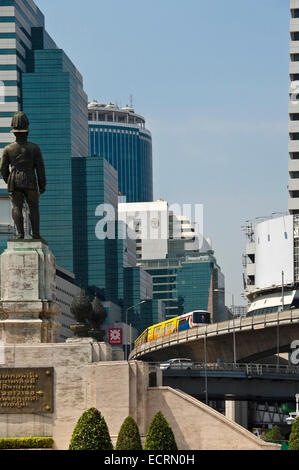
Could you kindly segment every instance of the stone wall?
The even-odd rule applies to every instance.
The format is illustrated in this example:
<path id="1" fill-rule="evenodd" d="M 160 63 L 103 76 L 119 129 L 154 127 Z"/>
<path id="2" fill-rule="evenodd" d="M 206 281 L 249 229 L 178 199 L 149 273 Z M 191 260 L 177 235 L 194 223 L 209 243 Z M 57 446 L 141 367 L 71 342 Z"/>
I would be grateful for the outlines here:
<path id="1" fill-rule="evenodd" d="M 130 415 L 137 421 L 142 438 L 144 439 L 149 423 L 158 410 L 165 415 L 173 429 L 180 449 L 188 449 L 192 450 L 203 449 L 272 449 L 278 447 L 264 443 L 240 426 L 227 419 L 219 413 L 187 395 L 166 387 L 161 387 L 161 373 L 157 374 L 157 388 L 149 388 L 149 367 L 146 363 L 131 361 L 111 362 L 112 354 L 111 348 L 107 343 L 78 342 L 34 345 L 25 344 L 9 345 L 5 346 L 4 363 L 0 365 L 0 373 L 2 368 L 29 368 L 54 367 L 54 414 L 0 414 L 0 437 L 52 436 L 58 450 L 68 449 L 71 436 L 78 419 L 87 408 L 96 407 L 105 417 L 114 445 L 121 426 L 125 418 Z"/>
<path id="2" fill-rule="evenodd" d="M 236 423 L 228 419 L 218 412 L 199 401 L 184 393 L 168 387 L 153 388 L 148 390 L 148 425 L 150 420 L 158 411 L 162 411 L 172 428 L 175 435 L 179 450 L 279 450 L 280 446 L 273 444 L 266 443 Z"/>
<path id="3" fill-rule="evenodd" d="M 107 343 L 100 343 L 82 342 L 80 343 L 61 343 L 30 345 L 5 345 L 4 363 L 0 365 L 0 373 L 2 368 L 31 368 L 54 367 L 54 413 L 49 415 L 13 414 L 6 414 L 0 413 L 0 437 L 23 437 L 34 436 L 39 437 L 50 436 L 54 438 L 57 449 L 67 448 L 74 427 L 81 414 L 89 407 L 90 371 L 89 364 L 103 360 L 111 360 L 111 348 Z"/>

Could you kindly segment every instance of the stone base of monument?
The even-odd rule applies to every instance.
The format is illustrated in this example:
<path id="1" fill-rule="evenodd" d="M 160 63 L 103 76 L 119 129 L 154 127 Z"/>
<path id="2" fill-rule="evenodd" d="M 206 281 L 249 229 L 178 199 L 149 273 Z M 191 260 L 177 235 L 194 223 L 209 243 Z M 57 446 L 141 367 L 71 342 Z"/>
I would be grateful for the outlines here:
<path id="1" fill-rule="evenodd" d="M 58 338 L 59 326 L 55 319 L 61 312 L 60 306 L 56 302 L 56 260 L 45 241 L 38 240 L 10 240 L 7 248 L 1 256 L 1 293 L 0 312 L 2 321 L 0 321 L 0 341 L 7 344 L 28 343 L 34 344 L 39 343 L 49 343 L 56 342 Z"/>
<path id="2" fill-rule="evenodd" d="M 44 241 L 8 241 L 8 247 L 1 257 L 2 275 L 1 285 L 0 358 L 0 438 L 53 437 L 55 449 L 64 450 L 68 448 L 76 424 L 83 412 L 90 408 L 97 408 L 105 418 L 113 444 L 117 442 L 117 436 L 125 418 L 132 416 L 137 424 L 143 442 L 150 422 L 158 410 L 163 413 L 173 430 L 179 450 L 211 449 L 223 450 L 231 449 L 231 442 L 239 450 L 258 450 L 262 448 L 281 448 L 273 444 L 265 443 L 204 404 L 177 390 L 162 386 L 162 372 L 159 367 L 140 362 L 113 361 L 113 350 L 109 344 L 96 341 L 102 331 L 84 326 L 89 338 L 78 337 L 65 343 L 56 343 L 58 328 L 55 319 L 60 310 L 56 302 L 56 275 L 55 258 Z M 76 332 L 80 334 L 80 325 Z"/>

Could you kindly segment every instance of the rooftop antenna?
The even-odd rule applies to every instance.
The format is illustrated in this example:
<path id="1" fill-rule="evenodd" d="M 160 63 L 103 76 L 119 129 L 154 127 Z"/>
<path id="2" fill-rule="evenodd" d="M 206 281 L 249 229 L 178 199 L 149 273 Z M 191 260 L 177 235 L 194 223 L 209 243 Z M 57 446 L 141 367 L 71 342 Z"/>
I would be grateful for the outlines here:
<path id="1" fill-rule="evenodd" d="M 134 106 L 133 105 L 133 96 L 131 93 L 130 98 L 130 105 L 133 109 Z"/>
<path id="2" fill-rule="evenodd" d="M 254 240 L 254 234 L 253 221 L 249 220 L 247 220 L 245 225 L 241 227 L 246 236 L 250 242 L 253 242 Z"/>

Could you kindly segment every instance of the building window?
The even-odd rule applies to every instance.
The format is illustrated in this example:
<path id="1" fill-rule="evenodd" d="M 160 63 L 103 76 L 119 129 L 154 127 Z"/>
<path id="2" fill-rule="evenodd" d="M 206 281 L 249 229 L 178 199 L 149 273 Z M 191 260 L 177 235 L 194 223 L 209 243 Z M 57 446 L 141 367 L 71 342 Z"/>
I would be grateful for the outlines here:
<path id="1" fill-rule="evenodd" d="M 298 121 L 299 119 L 299 113 L 294 113 L 296 114 L 291 114 L 290 117 L 291 121 Z"/>
<path id="2" fill-rule="evenodd" d="M 291 133 L 290 136 L 291 140 L 299 140 L 299 133 Z"/>
<path id="3" fill-rule="evenodd" d="M 299 177 L 299 171 L 294 171 L 296 172 L 291 172 L 290 174 L 291 178 L 296 179 L 298 179 Z"/>
<path id="4" fill-rule="evenodd" d="M 293 9 L 291 10 L 292 16 L 292 18 L 299 18 L 299 9 Z"/>
<path id="5" fill-rule="evenodd" d="M 299 54 L 291 54 L 291 61 L 294 62 L 299 61 Z"/>

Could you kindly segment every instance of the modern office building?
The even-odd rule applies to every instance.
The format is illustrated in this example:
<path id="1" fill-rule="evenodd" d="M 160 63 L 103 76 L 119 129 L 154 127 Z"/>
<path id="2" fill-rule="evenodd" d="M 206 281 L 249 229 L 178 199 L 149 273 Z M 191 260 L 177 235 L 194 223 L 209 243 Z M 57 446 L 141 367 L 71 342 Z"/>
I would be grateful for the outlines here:
<path id="1" fill-rule="evenodd" d="M 270 218 L 255 225 L 247 244 L 246 253 L 245 293 L 250 304 L 248 310 L 248 316 L 271 313 L 288 309 L 299 306 L 299 215 L 289 215 L 284 217 Z"/>
<path id="2" fill-rule="evenodd" d="M 98 290 L 106 302 L 112 302 L 121 307 L 123 316 L 125 307 L 130 305 L 125 296 L 141 302 L 145 287 L 149 285 L 149 276 L 140 267 L 136 267 L 136 241 L 122 237 L 118 234 L 124 229 L 121 223 L 117 224 L 117 199 L 121 192 L 128 200 L 152 200 L 152 155 L 151 134 L 145 127 L 145 121 L 130 108 L 119 110 L 112 107 L 91 106 L 89 111 L 92 115 L 90 127 L 91 152 L 89 151 L 88 100 L 83 88 L 82 76 L 62 49 L 58 47 L 46 31 L 44 16 L 32 0 L 0 0 L 0 150 L 15 139 L 11 133 L 11 118 L 16 111 L 22 110 L 28 115 L 30 123 L 30 140 L 41 146 L 47 174 L 47 191 L 40 199 L 41 233 L 55 255 L 57 263 L 65 273 L 74 273 L 76 282 L 81 284 L 91 296 Z M 107 203 L 116 209 L 115 239 L 98 240 L 95 231 L 101 218 L 95 214 L 98 204 Z M 0 243 L 5 249 L 6 241 L 14 231 L 6 189 L 2 180 L 1 193 L 4 225 L 0 227 Z M 72 275 L 65 274 L 64 281 L 73 285 Z M 136 286 L 125 282 L 132 275 L 136 280 Z M 69 304 L 70 296 L 61 301 Z M 67 332 L 68 324 L 65 320 L 65 327 Z"/>
<path id="3" fill-rule="evenodd" d="M 60 266 L 56 266 L 56 302 L 60 305 L 61 309 L 61 315 L 57 318 L 57 322 L 61 325 L 59 333 L 59 342 L 65 342 L 69 338 L 73 337 L 73 333 L 70 328 L 70 324 L 71 325 L 77 322 L 76 321 L 70 310 L 71 305 L 74 298 L 79 294 L 80 288 L 76 285 L 75 281 L 75 277 L 73 273 L 69 272 Z"/>
<path id="4" fill-rule="evenodd" d="M 104 204 L 110 204 L 117 216 L 117 206 L 118 202 L 117 191 L 117 173 L 111 165 L 102 157 L 94 158 L 72 158 L 73 187 L 78 189 L 73 192 L 74 223 L 73 230 L 74 252 L 74 270 L 84 289 L 88 289 L 99 288 L 103 290 L 104 297 L 114 301 L 118 298 L 117 288 L 118 282 L 117 257 L 117 249 L 116 240 L 103 239 L 99 239 L 96 234 L 96 228 L 102 217 L 96 215 L 96 211 L 99 205 Z M 112 220 L 111 223 L 115 230 L 116 222 Z"/>
<path id="5" fill-rule="evenodd" d="M 11 127 L 11 118 L 15 112 L 22 109 L 22 74 L 27 71 L 27 51 L 31 50 L 33 39 L 32 28 L 37 27 L 44 27 L 44 16 L 35 4 L 33 0 L 0 0 L 0 81 L 1 79 L 0 98 L 1 107 L 0 112 L 0 146 L 1 154 L 3 148 L 14 140 L 14 136 L 10 133 Z"/>
<path id="6" fill-rule="evenodd" d="M 289 153 L 290 157 L 289 164 L 289 172 L 290 178 L 288 186 L 289 194 L 289 202 L 288 206 L 290 214 L 299 214 L 299 0 L 290 0 L 291 17 L 290 24 L 290 69 L 289 67 L 290 81 L 289 126 Z"/>
<path id="7" fill-rule="evenodd" d="M 30 139 L 40 145 L 45 163 L 47 176 L 47 191 L 40 199 L 41 223 L 41 232 L 54 253 L 59 264 L 69 271 L 74 272 L 73 227 L 75 225 L 73 201 L 74 193 L 80 192 L 80 185 L 73 186 L 72 175 L 72 159 L 88 156 L 88 129 L 86 108 L 87 98 L 83 90 L 82 78 L 79 73 L 64 52 L 60 49 L 38 49 L 46 44 L 44 28 L 35 28 L 33 49 L 27 53 L 28 62 L 27 73 L 22 73 L 22 95 L 23 109 L 30 119 Z"/>
<path id="8" fill-rule="evenodd" d="M 91 156 L 102 156 L 117 170 L 119 179 L 118 184 L 118 188 L 119 194 L 125 197 L 127 202 L 153 201 L 153 179 L 152 156 L 152 139 L 150 131 L 146 128 L 145 119 L 141 116 L 135 113 L 134 109 L 128 106 L 121 108 L 113 104 L 101 104 L 95 101 L 89 103 L 88 108 L 89 132 L 89 147 Z"/>
<path id="9" fill-rule="evenodd" d="M 163 302 L 166 319 L 194 310 L 208 310 L 211 314 L 212 321 L 225 321 L 224 288 L 224 277 L 217 263 L 210 245 L 204 240 L 201 244 L 195 229 L 195 225 L 184 216 L 175 215 L 170 209 L 167 202 L 160 200 L 155 202 L 143 203 L 119 203 L 119 216 L 129 227 L 135 231 L 137 240 L 137 265 L 141 266 L 153 277 L 153 299 Z"/>
<path id="10" fill-rule="evenodd" d="M 0 0 L 0 70 L 4 88 L 4 95 L 0 113 L 1 124 L 0 129 L 0 147 L 2 148 L 14 139 L 11 133 L 11 118 L 15 111 L 22 109 L 28 116 L 30 123 L 30 140 L 39 144 L 42 151 L 47 173 L 47 192 L 40 198 L 41 232 L 55 255 L 58 263 L 72 273 L 74 269 L 73 258 L 73 207 L 72 203 L 73 193 L 71 167 L 72 158 L 88 156 L 88 140 L 87 97 L 83 90 L 82 77 L 63 50 L 59 49 L 45 30 L 45 23 L 43 15 L 32 0 Z"/>
<path id="11" fill-rule="evenodd" d="M 12 216 L 12 207 L 7 190 L 7 186 L 2 178 L 0 181 L 0 255 L 7 247 L 7 240 L 14 237 L 16 235 L 16 231 L 14 223 Z M 26 223 L 28 218 L 25 218 Z"/>
<path id="12" fill-rule="evenodd" d="M 137 305 L 146 300 L 151 301 L 153 296 L 152 287 L 152 277 L 141 267 L 136 265 L 136 241 L 131 230 L 123 221 L 118 219 L 118 173 L 104 157 L 72 158 L 73 187 L 80 187 L 80 191 L 75 191 L 73 195 L 74 218 L 76 222 L 74 226 L 74 253 L 76 277 L 90 296 L 97 290 L 102 301 L 110 302 L 112 310 L 117 311 L 117 306 L 121 307 L 122 315 L 121 322 L 129 320 L 133 327 L 140 329 L 144 324 L 144 317 L 141 308 L 145 309 L 145 305 Z M 150 316 L 148 326 L 152 321 L 154 316 L 159 314 L 155 311 L 152 315 L 146 305 L 146 317 Z M 127 308 L 131 314 L 126 315 Z M 135 304 L 137 308 L 131 309 Z M 143 319 L 138 321 L 138 316 Z"/>

